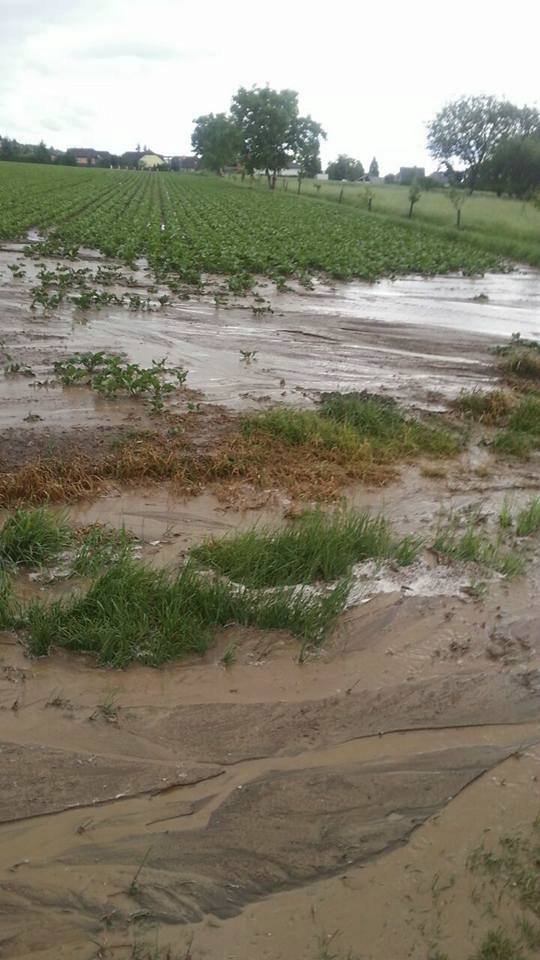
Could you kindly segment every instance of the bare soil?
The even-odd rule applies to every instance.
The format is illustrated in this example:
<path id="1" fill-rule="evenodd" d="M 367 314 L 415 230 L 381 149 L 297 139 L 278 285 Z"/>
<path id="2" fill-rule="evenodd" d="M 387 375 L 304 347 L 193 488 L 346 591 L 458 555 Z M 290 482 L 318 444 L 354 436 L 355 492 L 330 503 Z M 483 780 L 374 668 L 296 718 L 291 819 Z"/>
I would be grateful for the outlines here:
<path id="1" fill-rule="evenodd" d="M 411 571 L 373 571 L 360 582 L 358 596 L 321 652 L 300 665 L 297 644 L 288 634 L 227 627 L 207 656 L 151 669 L 104 670 L 89 659 L 61 653 L 31 662 L 13 633 L 0 633 L 0 957 L 39 960 L 133 956 L 133 944 L 167 945 L 192 960 L 311 960 L 351 955 L 366 960 L 425 960 L 438 949 L 452 960 L 466 960 L 493 924 L 484 890 L 476 897 L 466 858 L 486 838 L 535 819 L 540 799 L 540 549 L 531 539 L 527 574 L 511 582 L 485 573 L 486 591 L 479 599 L 467 588 L 476 574 L 465 565 L 442 566 L 430 555 Z M 31 314 L 26 283 L 7 275 L 20 250 L 0 252 L 2 339 L 9 352 L 46 380 L 55 359 L 83 348 L 121 350 L 138 363 L 165 355 L 191 368 L 188 384 L 204 393 L 197 442 L 203 445 L 228 425 L 228 409 L 263 408 L 271 402 L 309 403 L 322 389 L 379 389 L 419 407 L 437 408 L 462 388 L 495 382 L 488 346 L 514 330 L 536 336 L 539 276 L 527 273 L 478 280 L 410 281 L 271 296 L 275 313 L 253 318 L 245 305 L 226 310 L 202 299 L 147 314 L 104 310 L 78 318 L 68 308 L 48 317 Z M 244 502 L 226 507 L 210 492 L 185 500 L 162 484 L 148 489 L 113 487 L 102 498 L 69 506 L 74 522 L 125 525 L 144 541 L 144 558 L 159 565 L 178 564 L 191 544 L 205 536 L 262 523 L 284 523 L 292 503 L 281 491 L 245 492 Z M 519 465 L 497 462 L 475 443 L 436 478 L 409 464 L 385 490 L 359 486 L 346 491 L 350 503 L 382 510 L 404 534 L 434 527 L 439 510 L 478 504 L 493 518 L 508 495 L 516 507 L 540 491 L 538 460 Z M 2 459 L 16 465 L 51 443 L 90 450 L 155 424 L 140 404 L 97 400 L 89 391 L 30 386 L 30 380 L 0 377 Z M 17 590 L 46 597 L 56 589 L 19 577 Z M 512 924 L 512 904 L 502 900 L 495 924 Z M 237 660 L 226 668 L 221 658 L 232 643 Z M 187 415 L 188 396 L 178 396 L 175 414 Z M 259 351 L 251 363 L 240 362 L 240 348 Z M 489 293 L 488 302 L 473 302 L 479 292 Z M 30 411 L 44 419 L 25 422 Z"/>

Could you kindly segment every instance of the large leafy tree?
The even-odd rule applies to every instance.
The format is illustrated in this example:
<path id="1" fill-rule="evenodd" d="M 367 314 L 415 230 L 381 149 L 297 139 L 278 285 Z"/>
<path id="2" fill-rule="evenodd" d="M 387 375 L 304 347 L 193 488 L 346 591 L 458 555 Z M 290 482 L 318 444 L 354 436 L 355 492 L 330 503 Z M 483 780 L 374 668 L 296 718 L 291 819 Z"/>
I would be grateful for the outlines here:
<path id="1" fill-rule="evenodd" d="M 489 160 L 497 146 L 504 138 L 529 135 L 540 128 L 540 115 L 536 109 L 525 106 L 520 108 L 510 102 L 483 95 L 463 97 L 446 105 L 428 125 L 428 148 L 433 156 L 444 163 L 451 172 L 456 160 L 465 165 L 467 173 L 467 183 L 472 193 L 476 185 L 482 165 Z"/>
<path id="2" fill-rule="evenodd" d="M 195 127 L 192 136 L 192 145 L 194 152 L 201 160 L 202 166 L 217 173 L 222 173 L 224 167 L 238 160 L 241 150 L 241 136 L 235 123 L 223 113 L 215 114 L 211 113 L 199 117 L 194 121 Z"/>
<path id="3" fill-rule="evenodd" d="M 379 166 L 376 158 L 374 156 L 369 167 L 369 176 L 375 178 L 379 178 Z"/>
<path id="4" fill-rule="evenodd" d="M 337 160 L 329 164 L 327 171 L 330 180 L 343 180 L 356 181 L 361 179 L 364 175 L 364 169 L 361 162 L 352 158 L 344 154 L 338 156 Z"/>
<path id="5" fill-rule="evenodd" d="M 314 121 L 309 115 L 305 117 L 298 117 L 297 126 L 297 145 L 295 158 L 298 164 L 301 176 L 313 177 L 321 171 L 320 150 L 320 139 L 326 139 L 326 134 L 321 125 Z"/>
<path id="6" fill-rule="evenodd" d="M 498 145 L 489 161 L 484 164 L 481 174 L 481 185 L 493 189 L 500 195 L 504 193 L 522 198 L 532 198 L 540 188 L 540 134 L 527 137 L 516 137 L 502 140 Z"/>
<path id="7" fill-rule="evenodd" d="M 298 95 L 294 90 L 284 89 L 280 91 L 267 87 L 240 88 L 233 98 L 231 108 L 231 116 L 242 137 L 244 162 L 248 173 L 258 169 L 265 171 L 270 189 L 274 189 L 278 171 L 287 168 L 293 160 L 299 163 L 301 171 L 306 173 L 314 168 L 318 156 L 321 137 L 325 136 L 321 126 L 309 117 L 301 117 L 298 112 Z"/>

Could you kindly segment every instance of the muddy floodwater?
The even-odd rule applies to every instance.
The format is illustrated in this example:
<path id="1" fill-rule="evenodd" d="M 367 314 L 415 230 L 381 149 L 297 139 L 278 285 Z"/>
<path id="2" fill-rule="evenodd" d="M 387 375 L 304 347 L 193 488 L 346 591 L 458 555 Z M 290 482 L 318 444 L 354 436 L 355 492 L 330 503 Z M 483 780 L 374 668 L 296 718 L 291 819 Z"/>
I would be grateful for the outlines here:
<path id="1" fill-rule="evenodd" d="M 14 633 L 0 632 L 0 958 L 34 960 L 155 957 L 212 960 L 469 960 L 492 928 L 513 929 L 516 906 L 509 889 L 496 902 L 469 869 L 472 853 L 483 845 L 534 822 L 540 807 L 540 553 L 537 536 L 526 542 L 527 573 L 511 581 L 491 571 L 480 576 L 466 564 L 446 565 L 429 549 L 408 569 L 385 564 L 355 568 L 348 607 L 320 652 L 299 663 L 298 644 L 288 633 L 227 626 L 207 654 L 153 669 L 134 664 L 123 671 L 100 668 L 88 658 L 64 652 L 31 661 Z M 180 413 L 190 404 L 259 410 L 277 402 L 308 406 L 325 390 L 372 389 L 420 409 L 441 410 L 464 388 L 494 386 L 498 377 L 489 348 L 514 333 L 540 339 L 540 273 L 525 269 L 479 278 L 418 278 L 278 292 L 265 280 L 257 288 L 267 307 L 255 313 L 250 298 L 216 304 L 210 294 L 145 311 L 119 307 L 82 311 L 65 304 L 49 312 L 29 307 L 37 268 L 15 243 L 0 250 L 0 318 L 2 350 L 34 374 L 0 375 L 0 434 L 7 463 L 10 445 L 33 447 L 75 431 L 98 444 L 101 431 L 152 425 L 145 407 L 132 401 L 108 401 L 83 388 L 62 388 L 53 382 L 53 362 L 82 350 L 120 352 L 145 366 L 164 356 L 188 369 L 188 393 L 171 403 Z M 540 492 L 539 460 L 495 461 L 475 436 L 463 454 L 436 472 L 409 463 L 386 488 L 354 486 L 345 491 L 348 503 L 362 509 L 382 510 L 402 535 L 433 530 L 442 511 L 481 510 L 493 530 L 505 502 L 517 509 Z M 144 560 L 161 567 L 178 567 L 190 546 L 207 536 L 286 522 L 292 503 L 276 490 L 257 503 L 225 505 L 209 490 L 185 500 L 158 483 L 148 488 L 113 486 L 93 502 L 69 504 L 70 519 L 79 526 L 97 521 L 133 532 Z M 62 596 L 69 584 L 54 589 L 20 572 L 15 585 L 20 597 Z M 152 279 L 140 263 L 134 278 L 144 292 Z M 90 252 L 74 266 L 104 261 Z M 226 667 L 223 653 L 233 645 L 237 657 Z M 15 276 L 9 264 L 24 267 L 24 276 Z"/>
<path id="2" fill-rule="evenodd" d="M 90 393 L 74 389 L 61 390 L 49 383 L 55 360 L 81 350 L 125 352 L 131 360 L 146 365 L 163 356 L 189 370 L 187 386 L 203 392 L 205 401 L 222 403 L 234 409 L 275 402 L 300 403 L 322 390 L 363 388 L 387 393 L 410 404 L 433 406 L 441 399 L 456 395 L 461 387 L 491 384 L 494 375 L 487 348 L 518 331 L 525 337 L 540 337 L 540 272 L 522 269 L 506 274 L 472 278 L 455 277 L 384 280 L 376 284 L 356 283 L 327 286 L 317 282 L 312 292 L 297 286 L 294 292 L 277 293 L 270 281 L 261 280 L 257 289 L 263 300 L 263 313 L 255 315 L 249 298 L 231 298 L 226 304 L 216 305 L 210 297 L 173 302 L 151 312 L 133 311 L 119 307 L 83 311 L 65 304 L 50 314 L 30 309 L 30 289 L 35 281 L 36 267 L 15 248 L 0 250 L 0 301 L 3 347 L 18 360 L 24 359 L 36 376 L 0 379 L 0 425 L 29 429 L 34 415 L 42 417 L 44 429 L 128 421 L 135 413 L 124 404 L 112 405 Z M 134 274 L 139 292 L 144 292 L 152 280 L 143 265 Z M 25 278 L 12 277 L 8 264 L 23 264 Z M 253 360 L 243 361 L 241 351 L 256 352 Z M 58 266 L 58 261 L 44 259 L 47 270 Z M 81 259 L 75 266 L 94 265 L 95 261 Z"/>

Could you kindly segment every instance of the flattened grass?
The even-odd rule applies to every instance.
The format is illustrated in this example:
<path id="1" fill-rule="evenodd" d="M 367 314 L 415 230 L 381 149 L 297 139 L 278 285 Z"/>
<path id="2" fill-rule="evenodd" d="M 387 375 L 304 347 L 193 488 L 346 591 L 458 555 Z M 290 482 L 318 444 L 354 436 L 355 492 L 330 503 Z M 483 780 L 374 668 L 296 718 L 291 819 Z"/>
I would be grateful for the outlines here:
<path id="1" fill-rule="evenodd" d="M 348 573 L 353 563 L 372 558 L 385 559 L 392 558 L 404 566 L 412 562 L 421 546 L 420 538 L 407 537 L 400 539 L 396 538 L 384 517 L 351 511 L 339 511 L 329 514 L 318 511 L 304 513 L 293 525 L 277 531 L 266 528 L 257 528 L 230 537 L 209 539 L 193 549 L 190 554 L 195 560 L 232 580 L 253 588 L 312 583 L 319 581 L 333 581 Z"/>
<path id="2" fill-rule="evenodd" d="M 0 506 L 74 501 L 102 493 L 108 482 L 139 483 L 169 481 L 185 494 L 194 494 L 212 482 L 231 489 L 238 483 L 248 483 L 260 488 L 279 488 L 299 499 L 326 501 L 336 499 L 343 487 L 358 481 L 383 485 L 395 477 L 394 463 L 400 459 L 417 456 L 451 456 L 459 451 L 461 443 L 458 434 L 434 423 L 425 424 L 409 416 L 388 400 L 367 394 L 329 394 L 319 410 L 278 409 L 240 418 L 226 435 L 221 434 L 213 447 L 205 450 L 191 446 L 183 439 L 160 433 L 144 434 L 119 443 L 117 449 L 97 460 L 86 454 L 76 454 L 66 458 L 42 459 L 24 465 L 17 470 L 0 473 Z"/>
<path id="3" fill-rule="evenodd" d="M 34 655 L 45 655 L 55 646 L 95 655 L 101 663 L 119 667 L 135 661 L 154 666 L 190 653 L 202 654 L 211 646 L 216 628 L 234 623 L 269 629 L 287 629 L 301 641 L 303 647 L 320 643 L 345 605 L 349 583 L 344 579 L 324 597 L 284 588 L 271 593 L 253 593 L 235 588 L 217 579 L 202 576 L 189 563 L 174 577 L 125 558 L 96 579 L 85 595 L 55 602 L 48 606 L 40 602 L 32 603 L 23 615 L 29 652 Z"/>

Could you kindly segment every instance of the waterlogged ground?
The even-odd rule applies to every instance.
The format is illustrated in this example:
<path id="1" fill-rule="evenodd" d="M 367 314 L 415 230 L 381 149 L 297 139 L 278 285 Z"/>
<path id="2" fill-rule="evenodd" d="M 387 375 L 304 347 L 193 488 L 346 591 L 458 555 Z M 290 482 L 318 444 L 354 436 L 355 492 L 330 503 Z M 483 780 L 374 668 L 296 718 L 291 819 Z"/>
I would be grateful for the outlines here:
<path id="1" fill-rule="evenodd" d="M 66 301 L 53 311 L 29 309 L 39 267 L 21 252 L 22 245 L 5 245 L 0 252 L 0 309 L 2 313 L 2 346 L 16 361 L 28 365 L 36 376 L 0 377 L 0 427 L 32 430 L 35 416 L 42 417 L 40 431 L 138 422 L 141 413 L 127 403 L 111 405 L 90 392 L 59 388 L 51 383 L 54 361 L 82 350 L 125 352 L 131 361 L 146 365 L 166 355 L 170 363 L 184 365 L 189 371 L 187 386 L 204 392 L 204 402 L 218 402 L 237 409 L 276 402 L 302 403 L 322 390 L 363 388 L 385 392 L 410 404 L 431 405 L 458 393 L 460 388 L 493 383 L 493 369 L 487 348 L 518 330 L 526 337 L 540 336 L 540 273 L 527 270 L 478 278 L 414 278 L 368 284 L 354 283 L 332 287 L 317 282 L 312 292 L 295 285 L 295 292 L 277 293 L 271 282 L 262 280 L 255 291 L 259 298 L 230 296 L 216 305 L 213 292 L 187 301 L 175 297 L 162 308 L 156 300 L 167 288 L 155 286 L 143 263 L 135 271 L 121 270 L 134 279 L 132 287 L 107 287 L 107 291 L 150 298 L 151 310 L 139 311 L 116 306 L 82 311 Z M 47 271 L 63 266 L 96 269 L 108 261 L 90 252 L 73 263 L 40 257 Z M 21 266 L 25 276 L 14 276 L 8 265 Z M 253 360 L 242 360 L 241 350 L 255 353 Z"/>
<path id="2" fill-rule="evenodd" d="M 493 928 L 516 933 L 516 905 L 507 889 L 502 898 L 470 872 L 470 856 L 480 847 L 517 828 L 529 829 L 540 808 L 540 540 L 526 541 L 527 573 L 511 581 L 465 564 L 445 564 L 427 548 L 410 568 L 356 568 L 348 608 L 322 651 L 299 664 L 298 645 L 286 632 L 227 627 L 206 656 L 153 669 L 132 666 L 122 672 L 98 668 L 86 658 L 61 652 L 30 661 L 13 633 L 0 633 L 0 957 L 39 960 L 134 957 L 133 944 L 167 947 L 186 960 L 369 960 L 469 960 Z M 140 401 L 106 401 L 83 389 L 28 385 L 49 378 L 54 360 L 82 349 L 124 351 L 131 360 L 147 363 L 164 355 L 190 369 L 189 388 L 171 402 L 180 410 L 199 402 L 212 418 L 215 403 L 234 408 L 263 408 L 274 400 L 306 405 L 323 389 L 378 389 L 419 407 L 440 408 L 464 386 L 492 385 L 497 377 L 488 346 L 516 330 L 531 338 L 540 335 L 540 279 L 529 271 L 478 279 L 410 280 L 271 295 L 272 313 L 252 314 L 252 297 L 216 307 L 209 296 L 139 313 L 116 307 L 82 313 L 64 305 L 50 315 L 28 309 L 33 262 L 23 257 L 26 278 L 13 278 L 6 264 L 20 262 L 14 248 L 1 253 L 0 311 L 4 349 L 37 375 L 0 377 L 2 456 L 8 463 L 63 439 L 95 447 L 107 433 L 154 424 Z M 285 524 L 294 505 L 281 491 L 250 492 L 226 506 L 209 492 L 184 500 L 163 484 L 146 489 L 113 486 L 98 500 L 70 505 L 72 521 L 125 526 L 139 538 L 138 554 L 157 566 L 177 564 L 200 539 L 264 523 Z M 496 461 L 475 436 L 465 452 L 430 474 L 423 464 L 403 466 L 397 479 L 384 488 L 356 487 L 345 491 L 351 505 L 383 511 L 401 534 L 434 531 L 441 510 L 479 508 L 493 527 L 505 500 L 517 509 L 540 492 L 539 461 Z M 42 598 L 71 591 L 70 581 L 49 585 L 20 573 L 15 587 L 20 596 Z M 239 350 L 257 350 L 254 360 L 242 362 Z M 140 290 L 150 281 L 141 265 Z"/>

